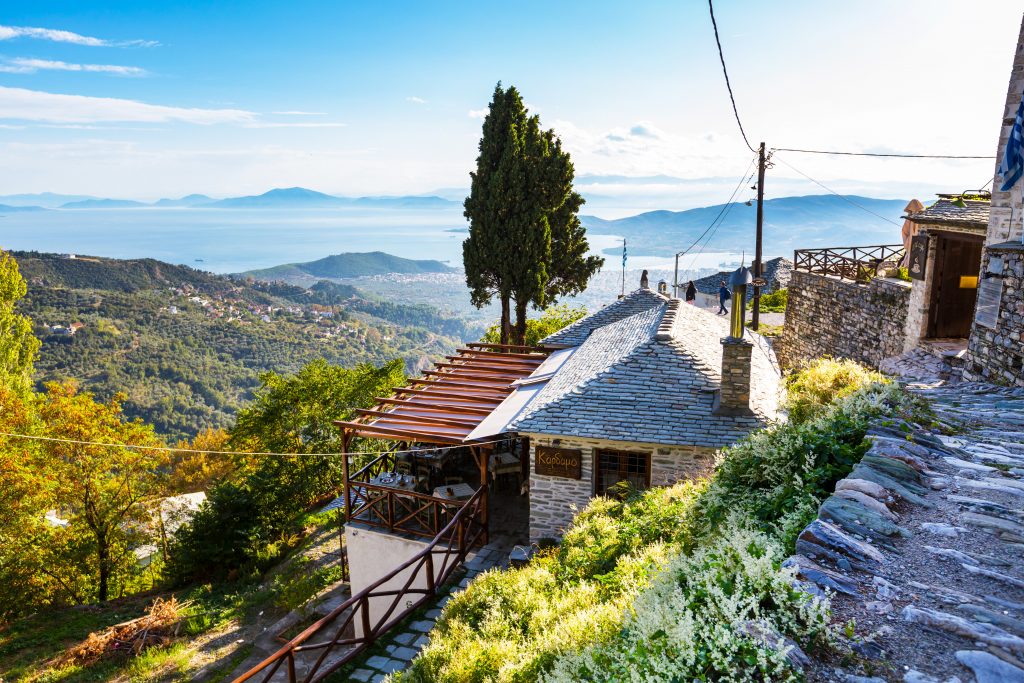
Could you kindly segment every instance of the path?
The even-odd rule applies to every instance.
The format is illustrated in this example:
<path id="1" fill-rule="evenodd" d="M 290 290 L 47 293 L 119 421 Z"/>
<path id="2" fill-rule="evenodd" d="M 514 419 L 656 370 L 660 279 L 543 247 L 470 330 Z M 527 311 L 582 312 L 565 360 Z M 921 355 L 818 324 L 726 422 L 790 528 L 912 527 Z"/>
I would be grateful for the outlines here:
<path id="1" fill-rule="evenodd" d="M 801 533 L 792 563 L 799 566 L 801 579 L 839 591 L 832 600 L 835 623 L 854 623 L 857 636 L 847 642 L 852 651 L 843 661 L 817 662 L 809 673 L 810 680 L 867 683 L 898 681 L 909 683 L 1024 682 L 1024 389 L 1008 389 L 982 384 L 915 385 L 909 390 L 930 401 L 937 419 L 927 427 L 882 419 L 868 432 L 874 443 L 867 455 L 821 507 L 818 520 Z"/>

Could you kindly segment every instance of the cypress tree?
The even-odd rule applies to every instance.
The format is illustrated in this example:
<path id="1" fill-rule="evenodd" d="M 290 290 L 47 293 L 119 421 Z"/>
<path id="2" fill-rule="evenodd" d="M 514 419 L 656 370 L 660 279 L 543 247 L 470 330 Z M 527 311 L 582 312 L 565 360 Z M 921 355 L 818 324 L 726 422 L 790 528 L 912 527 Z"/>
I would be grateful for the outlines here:
<path id="1" fill-rule="evenodd" d="M 552 130 L 542 131 L 538 116 L 528 116 L 519 93 L 513 86 L 504 91 L 498 83 L 484 125 L 470 196 L 466 199 L 464 216 L 470 221 L 470 233 L 463 247 L 464 265 L 473 303 L 480 308 L 497 297 L 501 304 L 500 343 L 525 343 L 527 308 L 541 308 L 556 301 L 558 297 L 581 292 L 604 259 L 587 255 L 589 247 L 577 213 L 585 200 L 573 190 L 574 169 L 570 159 Z M 515 326 L 511 320 L 511 301 L 515 301 Z"/>

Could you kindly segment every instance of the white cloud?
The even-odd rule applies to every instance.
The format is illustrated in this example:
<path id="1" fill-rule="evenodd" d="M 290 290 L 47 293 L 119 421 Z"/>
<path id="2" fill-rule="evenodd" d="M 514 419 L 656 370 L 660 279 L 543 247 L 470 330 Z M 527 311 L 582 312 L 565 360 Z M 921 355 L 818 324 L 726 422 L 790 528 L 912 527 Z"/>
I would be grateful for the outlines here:
<path id="1" fill-rule="evenodd" d="M 488 113 L 488 109 L 477 109 L 468 111 L 468 117 L 475 119 L 481 119 L 485 118 Z"/>
<path id="2" fill-rule="evenodd" d="M 138 67 L 100 64 L 86 64 L 70 63 L 62 61 L 24 58 L 15 58 L 0 65 L 0 72 L 29 74 L 42 70 L 50 70 L 109 73 L 122 76 L 141 76 L 147 74 L 146 70 Z"/>
<path id="3" fill-rule="evenodd" d="M 243 127 L 250 128 L 337 128 L 346 127 L 348 124 L 341 122 L 277 122 L 255 121 L 250 123 L 245 123 Z"/>
<path id="4" fill-rule="evenodd" d="M 317 112 L 297 110 L 288 110 L 286 111 L 276 111 L 270 113 L 283 116 L 326 116 L 328 112 Z"/>
<path id="5" fill-rule="evenodd" d="M 416 104 L 422 105 L 427 103 L 427 100 L 424 99 L 417 96 L 410 96 L 406 97 L 406 101 Z"/>
<path id="6" fill-rule="evenodd" d="M 22 37 L 76 44 L 85 46 L 150 47 L 158 45 L 158 41 L 144 40 L 112 41 L 79 34 L 65 30 L 31 27 L 24 27 L 0 25 L 0 40 L 7 40 Z"/>
<path id="7" fill-rule="evenodd" d="M 214 109 L 186 108 L 149 104 L 133 100 L 60 94 L 0 86 L 0 120 L 36 121 L 54 123 L 155 122 L 181 122 L 205 125 L 221 123 L 250 123 L 256 120 L 257 115 L 252 112 L 236 109 Z"/>

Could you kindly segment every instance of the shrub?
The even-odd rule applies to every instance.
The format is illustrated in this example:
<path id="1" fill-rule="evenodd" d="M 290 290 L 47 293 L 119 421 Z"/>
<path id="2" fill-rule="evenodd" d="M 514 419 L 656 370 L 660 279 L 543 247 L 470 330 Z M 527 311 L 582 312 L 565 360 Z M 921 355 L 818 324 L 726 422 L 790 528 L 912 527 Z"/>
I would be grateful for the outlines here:
<path id="1" fill-rule="evenodd" d="M 851 394 L 872 383 L 884 383 L 888 381 L 884 376 L 850 360 L 838 360 L 830 358 L 823 358 L 812 361 L 805 367 L 789 376 L 785 382 L 787 397 L 784 408 L 789 412 L 789 422 L 803 422 L 817 414 L 822 408 L 837 399 Z"/>
<path id="2" fill-rule="evenodd" d="M 788 303 L 788 290 L 785 288 L 781 288 L 773 292 L 762 294 L 760 298 L 760 312 L 765 313 L 784 313 Z M 747 304 L 748 309 L 753 309 L 753 298 Z"/>
<path id="3" fill-rule="evenodd" d="M 785 636 L 807 644 L 824 634 L 829 619 L 827 604 L 792 587 L 793 571 L 780 569 L 784 554 L 780 546 L 765 535 L 736 526 L 708 548 L 689 555 L 679 554 L 636 602 L 618 637 L 559 659 L 542 681 L 557 683 L 565 681 L 694 680 L 790 681 L 798 679 L 786 657 Z"/>

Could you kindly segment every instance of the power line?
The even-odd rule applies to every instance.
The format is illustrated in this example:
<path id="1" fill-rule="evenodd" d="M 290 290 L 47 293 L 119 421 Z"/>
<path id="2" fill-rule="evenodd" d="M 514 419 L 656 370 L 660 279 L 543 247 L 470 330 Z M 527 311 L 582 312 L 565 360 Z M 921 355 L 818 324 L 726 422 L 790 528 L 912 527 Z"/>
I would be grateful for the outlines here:
<path id="1" fill-rule="evenodd" d="M 37 441 L 63 443 L 73 445 L 79 445 L 133 449 L 149 451 L 217 455 L 270 456 L 305 456 L 332 457 L 354 455 L 373 455 L 415 453 L 439 449 L 446 446 L 440 446 L 414 449 L 356 452 L 314 453 L 243 452 L 233 451 L 206 450 L 159 446 L 148 446 L 133 444 L 99 442 L 13 433 L 0 432 L 0 437 L 16 438 Z M 495 440 L 466 443 L 467 447 L 492 444 L 506 441 L 506 439 L 495 439 Z"/>
<path id="2" fill-rule="evenodd" d="M 718 214 L 700 236 L 685 250 L 679 255 L 684 256 L 700 242 L 723 216 L 727 212 L 740 188 L 745 182 L 749 182 L 750 177 L 747 176 L 751 166 L 754 162 L 753 157 L 742 174 L 738 183 L 732 192 L 727 202 L 723 205 Z"/>
<path id="3" fill-rule="evenodd" d="M 900 224 L 865 207 L 851 200 L 847 197 L 833 190 L 817 180 L 804 173 L 787 162 L 783 159 L 776 156 L 774 158 L 802 176 L 852 205 L 864 211 L 890 223 L 898 227 L 902 227 Z"/>
<path id="4" fill-rule="evenodd" d="M 738 204 L 731 201 L 723 207 L 723 211 L 721 211 L 717 220 L 717 225 L 711 224 L 715 227 L 710 233 L 702 246 L 697 251 L 694 255 L 687 270 L 693 270 L 697 260 L 710 243 L 717 231 L 724 222 L 732 208 Z M 741 181 L 741 185 L 744 182 L 749 182 L 753 179 L 754 172 L 752 172 Z"/>
<path id="5" fill-rule="evenodd" d="M 727 88 L 736 120 L 744 142 L 750 151 L 756 153 L 756 151 L 749 142 L 746 135 L 740 119 L 725 62 L 722 47 L 720 42 L 718 29 L 714 14 L 712 0 L 708 0 L 710 13 L 717 47 Z"/>
<path id="6" fill-rule="evenodd" d="M 995 159 L 995 156 L 947 155 L 911 154 L 883 153 L 853 152 L 788 148 L 771 148 L 775 151 L 781 151 L 801 153 L 831 155 L 857 156 L 895 158 L 945 159 Z"/>

